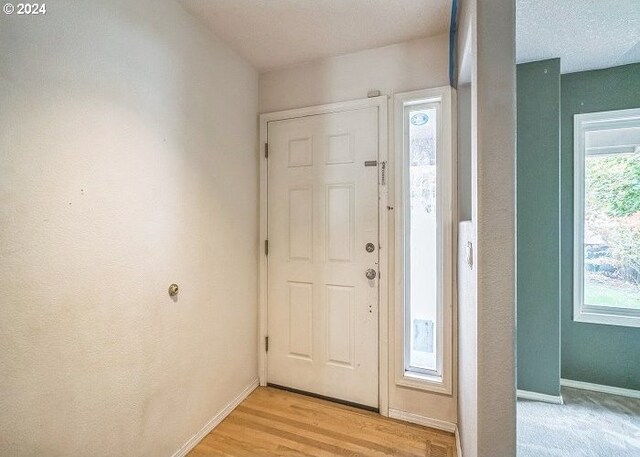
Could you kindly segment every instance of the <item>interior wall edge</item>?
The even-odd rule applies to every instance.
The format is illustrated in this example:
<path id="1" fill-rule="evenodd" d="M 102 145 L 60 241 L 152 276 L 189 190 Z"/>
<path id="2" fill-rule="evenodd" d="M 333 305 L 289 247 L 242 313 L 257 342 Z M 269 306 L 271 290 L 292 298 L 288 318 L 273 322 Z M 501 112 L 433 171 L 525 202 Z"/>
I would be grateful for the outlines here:
<path id="1" fill-rule="evenodd" d="M 233 400 L 217 413 L 195 434 L 179 449 L 171 457 L 184 457 L 208 434 L 218 425 L 259 386 L 259 381 L 257 377 L 237 395 Z"/>

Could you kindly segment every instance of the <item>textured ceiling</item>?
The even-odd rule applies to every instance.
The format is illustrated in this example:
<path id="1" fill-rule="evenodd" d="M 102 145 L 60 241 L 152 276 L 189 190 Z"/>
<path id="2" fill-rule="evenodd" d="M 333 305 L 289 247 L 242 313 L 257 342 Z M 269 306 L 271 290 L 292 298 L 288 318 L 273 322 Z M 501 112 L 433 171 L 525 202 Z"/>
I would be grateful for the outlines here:
<path id="1" fill-rule="evenodd" d="M 392 44 L 413 39 L 447 33 L 449 29 L 451 0 L 179 0 L 187 10 L 201 18 L 219 38 L 249 61 L 259 72 L 314 59 Z"/>
<path id="2" fill-rule="evenodd" d="M 561 57 L 561 72 L 566 73 L 621 65 L 640 61 L 640 0 L 517 0 L 517 63 Z"/>

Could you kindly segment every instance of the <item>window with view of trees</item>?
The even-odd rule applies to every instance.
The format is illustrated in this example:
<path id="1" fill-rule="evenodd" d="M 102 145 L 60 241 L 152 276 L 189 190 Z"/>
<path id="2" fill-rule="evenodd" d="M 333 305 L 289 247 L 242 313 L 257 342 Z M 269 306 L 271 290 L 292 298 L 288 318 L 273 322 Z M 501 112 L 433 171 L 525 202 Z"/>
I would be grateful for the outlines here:
<path id="1" fill-rule="evenodd" d="M 577 115 L 575 121 L 575 159 L 574 174 L 575 178 L 574 261 L 574 317 L 579 321 L 620 325 L 640 326 L 640 109 Z"/>

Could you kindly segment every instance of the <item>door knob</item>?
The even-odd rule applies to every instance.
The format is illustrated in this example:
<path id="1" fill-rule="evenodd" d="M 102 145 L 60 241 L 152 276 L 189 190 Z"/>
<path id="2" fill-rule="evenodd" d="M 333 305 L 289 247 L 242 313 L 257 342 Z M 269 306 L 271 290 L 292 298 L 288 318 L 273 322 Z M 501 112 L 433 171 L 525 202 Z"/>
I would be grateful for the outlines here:
<path id="1" fill-rule="evenodd" d="M 376 278 L 377 274 L 375 270 L 373 269 L 367 269 L 365 275 L 368 278 L 366 279 L 372 280 Z"/>

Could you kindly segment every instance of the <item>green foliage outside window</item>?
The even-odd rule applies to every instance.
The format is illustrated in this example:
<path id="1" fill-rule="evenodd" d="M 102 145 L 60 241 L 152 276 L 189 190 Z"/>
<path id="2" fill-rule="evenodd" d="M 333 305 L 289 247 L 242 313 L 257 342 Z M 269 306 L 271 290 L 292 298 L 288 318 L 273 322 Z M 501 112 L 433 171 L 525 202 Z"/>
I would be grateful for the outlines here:
<path id="1" fill-rule="evenodd" d="M 587 162 L 587 200 L 599 211 L 604 211 L 609 217 L 619 217 L 628 216 L 640 212 L 640 153 L 633 154 L 622 154 L 599 157 L 590 156 Z"/>
<path id="2" fill-rule="evenodd" d="M 587 156 L 585 167 L 585 195 L 586 199 L 585 212 L 586 231 L 585 238 L 587 248 L 585 263 L 598 276 L 619 279 L 636 286 L 640 285 L 640 153 L 598 156 Z"/>

